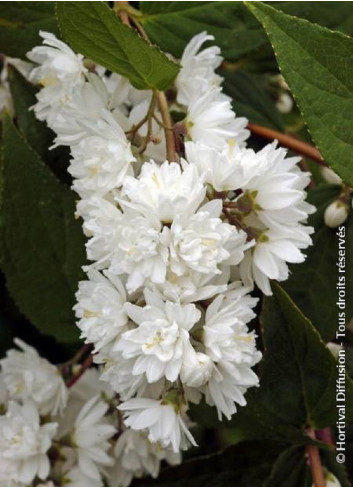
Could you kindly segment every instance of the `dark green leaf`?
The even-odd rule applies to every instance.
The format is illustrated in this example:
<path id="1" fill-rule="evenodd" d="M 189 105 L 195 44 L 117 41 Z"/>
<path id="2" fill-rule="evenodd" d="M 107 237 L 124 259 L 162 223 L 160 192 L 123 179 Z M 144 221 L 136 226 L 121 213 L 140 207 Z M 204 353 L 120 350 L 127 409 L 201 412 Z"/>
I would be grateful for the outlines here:
<path id="1" fill-rule="evenodd" d="M 224 86 L 224 90 L 233 99 L 233 107 L 237 115 L 247 117 L 251 123 L 259 124 L 268 127 L 284 132 L 284 128 L 281 116 L 278 111 L 273 101 L 262 86 L 255 76 L 243 71 L 221 73 L 225 77 Z"/>
<path id="2" fill-rule="evenodd" d="M 151 46 L 131 29 L 122 23 L 115 13 L 105 3 L 96 1 L 80 2 L 63 1 L 56 4 L 56 9 L 60 30 L 64 38 L 75 50 L 112 71 L 127 77 L 135 87 L 140 89 L 153 88 L 160 90 L 168 88 L 178 73 L 178 65 L 170 60 L 156 47 Z"/>
<path id="3" fill-rule="evenodd" d="M 266 481 L 265 485 L 269 487 L 308 487 L 312 486 L 312 480 L 305 453 L 305 446 L 293 446 L 282 452 L 276 461 L 272 469 L 270 476 Z"/>
<path id="4" fill-rule="evenodd" d="M 48 1 L 13 1 L 9 2 L 0 2 L 0 52 L 13 57 L 24 57 L 27 52 L 35 46 L 41 43 L 39 35 L 40 30 L 48 31 L 57 34 L 57 27 L 54 12 L 54 2 Z"/>
<path id="5" fill-rule="evenodd" d="M 216 44 L 221 47 L 222 53 L 226 60 L 233 61 L 260 48 L 257 64 L 264 57 L 269 58 L 272 53 L 267 47 L 266 37 L 256 21 L 248 13 L 242 2 L 236 1 L 227 2 L 223 1 L 196 2 L 174 1 L 148 1 L 139 3 L 143 15 L 139 18 L 151 39 L 164 49 L 175 56 L 180 57 L 187 42 L 195 35 L 205 30 L 216 37 Z M 286 2 L 282 1 L 273 3 L 274 8 L 302 17 L 327 27 L 336 29 L 351 35 L 353 31 L 353 15 L 350 2 Z"/>
<path id="6" fill-rule="evenodd" d="M 259 47 L 266 41 L 260 26 L 244 7 L 242 2 L 229 2 L 221 1 L 215 2 L 173 1 L 171 2 L 141 2 L 140 7 L 143 14 L 140 19 L 150 38 L 164 49 L 175 56 L 180 57 L 188 41 L 195 35 L 205 30 L 215 36 L 217 45 L 221 47 L 223 56 L 228 60 L 234 60 L 247 53 Z"/>
<path id="7" fill-rule="evenodd" d="M 10 88 L 14 105 L 16 122 L 18 127 L 27 141 L 41 158 L 64 183 L 71 183 L 70 176 L 67 171 L 69 160 L 69 150 L 65 147 L 60 147 L 53 149 L 48 149 L 52 146 L 54 138 L 54 132 L 49 129 L 44 122 L 40 121 L 36 118 L 34 113 L 30 108 L 35 104 L 36 100 L 35 96 L 36 88 L 32 85 L 14 68 L 9 66 L 9 80 Z"/>
<path id="8" fill-rule="evenodd" d="M 4 122 L 4 175 L 2 221 L 3 253 L 2 268 L 5 274 L 8 289 L 22 313 L 42 332 L 55 336 L 58 340 L 67 342 L 76 340 L 78 336 L 72 309 L 75 301 L 74 296 L 81 273 L 81 267 L 85 258 L 84 240 L 80 222 L 74 219 L 75 205 L 75 195 L 64 185 L 57 181 L 50 171 L 20 135 L 7 116 Z"/>
<path id="9" fill-rule="evenodd" d="M 323 157 L 342 178 L 348 183 L 353 184 L 353 166 L 351 157 L 353 149 L 353 68 L 351 68 L 353 59 L 353 39 L 343 34 L 326 29 L 302 19 L 286 15 L 271 7 L 260 2 L 248 2 L 247 5 L 264 27 L 275 52 L 281 70 L 302 112 L 314 140 Z"/>
<path id="10" fill-rule="evenodd" d="M 290 1 L 270 2 L 273 7 L 286 13 L 287 14 L 303 18 L 312 22 L 333 30 L 337 30 L 349 35 L 353 35 L 353 12 L 351 2 L 347 1 L 337 2 L 334 1 L 316 2 Z"/>
<path id="11" fill-rule="evenodd" d="M 281 450 L 283 449 L 283 445 L 276 443 L 261 441 L 263 442 L 242 442 L 234 446 L 230 447 L 223 452 L 215 455 L 196 458 L 175 467 L 169 468 L 161 472 L 157 480 L 151 479 L 136 480 L 134 485 L 151 486 L 165 486 L 169 487 L 176 486 L 184 487 L 197 486 L 218 487 L 216 486 L 251 487 L 262 486 L 265 479 L 269 476 L 272 466 Z"/>
<path id="12" fill-rule="evenodd" d="M 261 316 L 265 354 L 260 374 L 260 388 L 251 389 L 247 395 L 248 403 L 246 407 L 240 409 L 238 414 L 233 417 L 232 424 L 245 432 L 248 437 L 276 439 L 293 443 L 303 443 L 306 427 L 322 428 L 336 424 L 337 416 L 335 393 L 337 374 L 336 363 L 333 356 L 322 341 L 319 335 L 310 322 L 295 305 L 290 298 L 278 284 L 273 283 L 274 296 L 265 298 Z M 347 380 L 347 420 L 353 416 L 353 391 L 352 382 Z"/>
<path id="13" fill-rule="evenodd" d="M 337 300 L 337 291 L 336 286 L 338 279 L 337 259 L 338 255 L 338 237 L 335 229 L 331 229 L 326 226 L 323 219 L 325 209 L 331 202 L 337 198 L 341 190 L 340 186 L 332 185 L 321 185 L 309 191 L 307 200 L 317 207 L 317 211 L 310 219 L 309 223 L 315 227 L 315 234 L 313 238 L 313 246 L 307 250 L 307 258 L 305 263 L 291 266 L 291 276 L 284 284 L 285 289 L 298 306 L 317 328 L 325 341 L 333 340 L 337 329 L 338 311 L 336 304 Z M 353 289 L 353 257 L 349 251 L 353 246 L 353 216 L 351 211 L 346 226 L 346 278 L 347 298 L 351 297 Z M 353 302 L 347 299 L 346 306 L 346 312 L 347 324 L 353 315 Z"/>

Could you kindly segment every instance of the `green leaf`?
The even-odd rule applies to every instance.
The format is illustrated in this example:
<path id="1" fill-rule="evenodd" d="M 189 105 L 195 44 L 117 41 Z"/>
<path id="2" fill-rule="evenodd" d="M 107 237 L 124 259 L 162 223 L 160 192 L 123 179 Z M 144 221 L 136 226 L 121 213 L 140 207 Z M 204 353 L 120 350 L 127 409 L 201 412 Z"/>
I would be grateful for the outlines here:
<path id="1" fill-rule="evenodd" d="M 312 480 L 305 453 L 305 446 L 301 445 L 302 446 L 293 446 L 282 452 L 276 461 L 269 476 L 264 485 L 268 487 L 312 487 Z"/>
<path id="2" fill-rule="evenodd" d="M 69 162 L 69 149 L 65 147 L 58 147 L 54 149 L 48 149 L 52 146 L 55 134 L 49 129 L 44 121 L 40 121 L 36 118 L 34 113 L 30 108 L 35 104 L 36 100 L 35 94 L 37 89 L 30 83 L 14 68 L 9 65 L 9 83 L 15 111 L 16 123 L 19 129 L 24 136 L 26 140 L 41 158 L 51 169 L 60 180 L 67 184 L 71 184 L 71 179 L 67 169 Z"/>
<path id="3" fill-rule="evenodd" d="M 3 252 L 2 268 L 10 294 L 21 311 L 41 332 L 55 336 L 59 341 L 68 342 L 79 339 L 72 308 L 75 301 L 74 295 L 81 275 L 81 267 L 85 259 L 84 239 L 79 221 L 74 219 L 75 205 L 75 195 L 64 185 L 59 182 L 17 131 L 10 119 L 6 117 L 4 121 L 3 140 L 4 175 L 3 190 L 2 224 Z"/>
<path id="4" fill-rule="evenodd" d="M 140 8 L 143 15 L 139 18 L 151 39 L 165 50 L 177 57 L 181 56 L 187 42 L 195 35 L 205 30 L 215 36 L 217 45 L 221 48 L 223 56 L 228 60 L 236 60 L 242 55 L 260 47 L 266 40 L 260 26 L 244 7 L 242 2 L 228 2 L 224 1 L 212 2 L 179 1 L 165 2 L 149 2 L 140 2 Z"/>
<path id="5" fill-rule="evenodd" d="M 287 14 L 303 18 L 312 22 L 333 30 L 338 30 L 349 35 L 353 35 L 353 14 L 351 2 L 347 1 L 338 2 L 334 1 L 316 2 L 290 1 L 271 2 L 271 6 L 286 13 Z"/>
<path id="6" fill-rule="evenodd" d="M 233 72 L 221 72 L 225 78 L 224 85 L 224 90 L 232 99 L 233 103 L 233 107 L 237 115 L 247 117 L 251 123 L 258 124 L 284 132 L 284 127 L 281 116 L 276 107 L 272 99 L 261 85 L 256 76 L 243 71 L 237 71 Z"/>
<path id="7" fill-rule="evenodd" d="M 54 3 L 50 1 L 12 1 L 10 2 L 0 2 L 0 51 L 8 56 L 24 58 L 27 52 L 35 46 L 41 43 L 41 39 L 39 35 L 40 30 L 48 31 L 57 34 L 57 27 L 54 12 Z"/>
<path id="8" fill-rule="evenodd" d="M 260 388 L 251 389 L 247 395 L 248 404 L 233 417 L 232 424 L 245 432 L 248 437 L 276 439 L 299 445 L 305 441 L 305 430 L 308 425 L 316 429 L 334 425 L 337 420 L 336 397 L 336 384 L 337 374 L 336 361 L 309 320 L 305 317 L 282 288 L 273 282 L 273 296 L 265 298 L 260 320 L 263 328 L 263 338 L 265 349 L 265 354 L 260 373 Z M 347 420 L 353 417 L 353 390 L 352 381 L 346 380 Z"/>
<path id="9" fill-rule="evenodd" d="M 152 88 L 162 90 L 168 88 L 178 73 L 178 65 L 167 58 L 165 54 L 156 47 L 151 46 L 131 29 L 122 23 L 116 14 L 105 3 L 96 1 L 80 2 L 63 1 L 56 3 L 56 9 L 60 30 L 65 40 L 77 51 L 108 69 L 127 77 L 136 88 L 141 89 Z"/>
<path id="10" fill-rule="evenodd" d="M 272 55 L 267 48 L 267 39 L 259 25 L 240 1 L 199 1 L 148 1 L 139 3 L 142 14 L 139 18 L 150 38 L 165 50 L 180 58 L 187 42 L 195 35 L 205 30 L 215 36 L 216 44 L 221 47 L 222 55 L 229 61 L 235 61 L 244 55 L 251 54 L 260 48 L 259 55 L 267 57 Z M 286 2 L 282 1 L 273 3 L 274 8 L 299 16 L 328 27 L 340 30 L 348 34 L 353 34 L 353 16 L 350 2 Z"/>
<path id="11" fill-rule="evenodd" d="M 185 462 L 179 466 L 168 468 L 161 472 L 157 480 L 148 478 L 134 481 L 134 486 L 165 486 L 170 487 L 174 486 L 185 487 L 205 486 L 212 487 L 224 486 L 243 487 L 253 487 L 262 486 L 264 481 L 270 474 L 272 466 L 284 446 L 277 443 L 263 441 L 261 442 L 243 442 L 231 447 L 220 453 L 215 455 L 199 457 Z"/>
<path id="12" fill-rule="evenodd" d="M 305 20 L 286 15 L 267 5 L 260 2 L 248 2 L 247 6 L 262 24 L 274 49 L 281 70 L 303 114 L 314 141 L 327 163 L 348 183 L 353 185 L 353 165 L 351 159 L 353 148 L 353 70 L 352 66 L 353 39 L 341 33 L 328 30 Z"/>
<path id="13" fill-rule="evenodd" d="M 338 197 L 342 187 L 335 185 L 321 185 L 309 191 L 308 196 L 308 201 L 317 207 L 317 212 L 309 218 L 309 223 L 315 227 L 315 233 L 313 237 L 313 245 L 306 251 L 307 257 L 304 263 L 290 266 L 291 274 L 288 281 L 284 282 L 284 288 L 303 312 L 312 322 L 318 330 L 325 342 L 335 339 L 338 317 L 336 284 L 338 280 L 337 260 L 338 256 L 338 241 L 337 230 L 328 228 L 324 222 L 324 213 L 327 206 Z M 353 256 L 349 251 L 353 246 L 353 213 L 351 212 L 346 224 L 346 280 L 347 298 L 351 297 L 353 290 Z M 346 306 L 346 311 L 347 324 L 353 316 L 353 302 L 347 299 Z"/>

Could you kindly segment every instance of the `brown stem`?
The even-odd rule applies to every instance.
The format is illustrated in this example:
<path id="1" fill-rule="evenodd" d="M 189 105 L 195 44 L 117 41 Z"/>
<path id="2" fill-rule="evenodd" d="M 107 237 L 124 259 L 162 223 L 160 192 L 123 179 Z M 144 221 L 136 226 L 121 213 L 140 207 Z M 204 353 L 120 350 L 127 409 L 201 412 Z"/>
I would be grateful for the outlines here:
<path id="1" fill-rule="evenodd" d="M 84 344 L 71 359 L 59 365 L 58 364 L 58 369 L 62 372 L 66 370 L 67 368 L 79 363 L 82 358 L 88 353 L 89 353 L 93 345 L 89 344 Z"/>
<path id="2" fill-rule="evenodd" d="M 157 92 L 157 99 L 159 108 L 162 118 L 165 136 L 166 141 L 167 159 L 170 163 L 176 161 L 175 148 L 174 136 L 172 127 L 173 123 L 170 114 L 167 100 L 164 92 Z"/>
<path id="3" fill-rule="evenodd" d="M 306 451 L 309 461 L 311 471 L 314 484 L 315 487 L 326 487 L 326 484 L 318 447 L 315 445 L 310 443 L 306 445 Z M 311 428 L 307 428 L 307 434 L 314 440 L 316 440 L 315 431 Z"/>
<path id="4" fill-rule="evenodd" d="M 141 154 L 145 151 L 150 140 L 152 133 L 152 123 L 155 106 L 156 100 L 156 92 L 154 91 L 152 95 L 152 97 L 150 105 L 146 116 L 147 118 L 147 131 L 145 139 L 138 151 Z"/>
<path id="5" fill-rule="evenodd" d="M 157 92 L 157 101 L 159 109 L 161 113 L 162 119 L 166 142 L 167 154 L 167 160 L 171 162 L 176 161 L 175 149 L 174 136 L 172 126 L 173 126 L 173 122 L 170 115 L 167 99 L 164 92 Z M 151 45 L 152 44 L 141 24 L 133 17 L 131 20 L 143 39 Z"/>
<path id="6" fill-rule="evenodd" d="M 281 145 L 317 162 L 321 165 L 326 166 L 321 155 L 318 150 L 314 147 L 308 144 L 289 135 L 281 133 L 277 131 L 255 124 L 249 123 L 248 128 L 252 133 L 264 139 L 273 140 L 277 139 Z"/>
<path id="7" fill-rule="evenodd" d="M 86 370 L 90 368 L 93 362 L 93 356 L 89 355 L 84 361 L 81 366 L 77 374 L 73 375 L 70 379 L 67 380 L 66 385 L 69 388 L 73 386 L 80 378 L 84 373 Z"/>
<path id="8" fill-rule="evenodd" d="M 130 22 L 128 12 L 124 9 L 129 5 L 128 1 L 114 1 L 114 9 L 117 13 L 121 20 L 124 25 L 130 26 Z"/>

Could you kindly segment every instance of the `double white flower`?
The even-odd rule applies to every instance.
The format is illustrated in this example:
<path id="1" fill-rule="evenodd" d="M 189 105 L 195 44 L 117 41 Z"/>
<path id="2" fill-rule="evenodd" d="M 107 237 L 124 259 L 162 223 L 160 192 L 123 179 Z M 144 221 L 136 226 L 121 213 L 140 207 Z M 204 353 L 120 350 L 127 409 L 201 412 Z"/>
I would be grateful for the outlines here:
<path id="1" fill-rule="evenodd" d="M 181 68 L 175 82 L 176 94 L 173 107 L 182 115 L 177 125 L 185 140 L 185 158 L 178 163 L 164 160 L 165 145 L 158 107 L 149 127 L 144 117 L 155 101 L 150 91 L 137 91 L 122 77 L 96 66 L 94 74 L 86 72 L 82 58 L 49 34 L 44 35 L 46 46 L 32 50 L 31 59 L 39 63 L 32 76 L 36 80 L 52 79 L 39 93 L 35 111 L 57 134 L 56 143 L 70 146 L 72 158 L 69 170 L 74 179 L 73 187 L 80 196 L 76 211 L 84 220 L 84 232 L 88 238 L 87 255 L 92 262 L 87 269 L 89 279 L 80 283 L 75 309 L 82 338 L 94 345 L 95 360 L 104 367 L 100 377 L 107 381 L 123 402 L 119 407 L 127 427 L 132 428 L 116 446 L 115 452 L 136 450 L 136 457 L 121 459 L 122 481 L 129 483 L 132 476 L 148 472 L 155 476 L 159 467 L 156 446 L 163 446 L 163 459 L 195 442 L 187 427 L 186 413 L 190 402 L 199 402 L 202 395 L 207 403 L 216 407 L 219 417 L 231 417 L 245 401 L 246 389 L 259 384 L 253 368 L 262 356 L 256 347 L 256 335 L 247 328 L 257 301 L 248 295 L 256 284 L 266 294 L 271 294 L 270 279 L 285 280 L 288 275 L 288 263 L 298 263 L 304 259 L 303 251 L 310 243 L 311 228 L 304 224 L 313 208 L 304 201 L 308 175 L 299 170 L 297 158 L 287 158 L 284 150 L 270 144 L 258 153 L 246 148 L 247 119 L 236 117 L 229 98 L 221 90 L 222 78 L 214 72 L 222 62 L 219 47 L 202 48 L 203 43 L 214 38 L 202 32 L 190 41 L 181 59 Z M 78 466 L 69 467 L 71 477 L 79 480 L 84 471 L 97 482 L 104 466 L 112 481 L 120 478 L 109 467 L 107 440 L 111 434 L 108 428 L 91 453 L 85 444 L 85 417 L 91 423 L 88 440 L 103 426 L 104 407 L 92 400 L 81 412 L 76 424 Z M 155 448 L 146 452 L 146 438 Z M 51 103 L 49 91 L 57 87 Z M 247 287 L 235 282 L 240 277 Z M 141 436 L 141 452 L 136 446 Z"/>

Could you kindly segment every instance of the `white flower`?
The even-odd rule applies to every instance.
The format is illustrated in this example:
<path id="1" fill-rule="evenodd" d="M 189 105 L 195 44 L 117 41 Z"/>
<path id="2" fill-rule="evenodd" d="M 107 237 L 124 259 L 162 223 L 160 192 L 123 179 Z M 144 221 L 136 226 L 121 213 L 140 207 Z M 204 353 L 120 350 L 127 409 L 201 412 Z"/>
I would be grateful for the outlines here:
<path id="1" fill-rule="evenodd" d="M 219 264 L 228 264 L 237 265 L 243 258 L 245 249 L 250 245 L 246 243 L 247 235 L 242 231 L 238 231 L 235 227 L 223 222 L 220 218 L 222 211 L 222 201 L 218 199 L 209 202 L 199 209 L 197 213 L 187 219 L 182 215 L 175 219 L 171 227 L 171 262 L 170 267 L 172 272 L 179 276 L 183 276 L 189 267 L 198 272 L 208 274 L 220 274 Z"/>
<path id="2" fill-rule="evenodd" d="M 240 271 L 243 282 L 248 286 L 253 286 L 253 280 L 265 294 L 272 294 L 268 279 L 285 280 L 288 276 L 288 267 L 286 262 L 297 263 L 304 261 L 305 256 L 300 250 L 307 248 L 311 243 L 310 235 L 313 231 L 312 227 L 303 225 L 310 213 L 316 209 L 305 201 L 306 194 L 305 189 L 309 182 L 309 175 L 301 171 L 297 164 L 300 158 L 285 158 L 287 152 L 282 148 L 276 148 L 276 143 L 264 147 L 260 152 L 255 153 L 250 150 L 244 151 L 246 159 L 240 158 L 238 163 L 242 168 L 242 181 L 238 184 L 243 191 L 234 201 L 242 213 L 242 224 L 256 241 L 254 248 L 246 251 L 245 258 L 240 265 Z"/>
<path id="3" fill-rule="evenodd" d="M 241 156 L 242 159 L 249 157 L 253 154 L 241 148 L 235 149 L 231 143 L 221 151 L 200 142 L 196 143 L 190 141 L 185 143 L 186 158 L 190 164 L 195 165 L 198 169 L 199 173 L 205 175 L 205 182 L 211 185 L 216 191 L 220 192 L 234 190 L 240 187 L 242 179 L 242 167 L 237 163 Z"/>
<path id="4" fill-rule="evenodd" d="M 44 39 L 43 46 L 38 46 L 32 49 L 27 55 L 30 60 L 39 65 L 33 69 L 29 76 L 30 80 L 36 83 L 40 83 L 44 87 L 37 95 L 38 101 L 34 107 L 38 119 L 42 120 L 46 120 L 51 117 L 58 107 L 64 106 L 70 98 L 73 88 L 78 84 L 82 83 L 83 79 L 83 74 L 87 71 L 83 64 L 83 59 L 81 55 L 76 55 L 66 44 L 59 40 L 51 33 L 40 31 L 40 36 Z"/>
<path id="5" fill-rule="evenodd" d="M 133 430 L 148 430 L 148 440 L 153 443 L 160 442 L 163 447 L 167 447 L 171 446 L 174 452 L 178 453 L 180 449 L 185 450 L 188 446 L 188 442 L 196 446 L 196 442 L 187 428 L 180 412 L 177 412 L 174 406 L 168 402 L 143 398 L 136 398 L 123 403 L 117 408 L 124 412 L 125 424 Z"/>
<path id="6" fill-rule="evenodd" d="M 120 187 L 123 179 L 128 174 L 132 174 L 132 163 L 135 159 L 131 153 L 130 144 L 127 140 L 124 133 L 115 121 L 111 120 L 110 130 L 108 134 L 100 135 L 94 135 L 83 138 L 78 144 L 73 147 L 71 151 L 73 158 L 68 170 L 75 179 L 73 188 L 82 198 L 86 198 L 93 194 L 105 195 L 112 190 Z"/>
<path id="7" fill-rule="evenodd" d="M 49 476 L 50 465 L 47 452 L 50 447 L 57 428 L 57 423 L 49 423 L 40 425 L 40 419 L 38 411 L 34 404 L 30 402 L 25 402 L 22 406 L 13 401 L 9 401 L 8 410 L 5 415 L 0 416 L 0 465 L 3 470 L 2 477 L 6 480 L 8 485 L 21 483 L 27 485 L 32 483 L 35 477 L 44 480 Z"/>
<path id="8" fill-rule="evenodd" d="M 62 484 L 65 487 L 102 487 L 103 485 L 101 478 L 96 479 L 91 477 L 82 471 L 79 466 L 75 466 L 64 474 Z"/>
<path id="9" fill-rule="evenodd" d="M 305 256 L 299 249 L 306 248 L 311 244 L 311 239 L 309 233 L 313 232 L 312 228 L 298 224 L 287 228 L 287 234 L 264 230 L 263 234 L 252 249 L 246 251 L 244 259 L 240 264 L 239 268 L 241 277 L 246 286 L 253 287 L 254 281 L 264 294 L 268 295 L 272 295 L 269 279 L 283 281 L 287 279 L 289 274 L 288 263 L 300 263 L 305 260 Z"/>
<path id="10" fill-rule="evenodd" d="M 225 291 L 230 277 L 230 266 L 220 265 L 221 274 L 206 274 L 195 271 L 191 269 L 187 270 L 183 275 L 179 276 L 169 270 L 167 272 L 166 281 L 162 284 L 156 286 L 161 296 L 168 300 L 183 303 L 189 303 L 207 299 Z"/>
<path id="11" fill-rule="evenodd" d="M 86 246 L 88 259 L 96 262 L 95 266 L 98 268 L 106 268 L 110 265 L 110 261 L 118 242 L 117 229 L 120 222 L 122 214 L 118 209 L 115 203 L 96 195 L 94 195 L 87 199 L 80 200 L 77 205 L 77 216 L 81 216 L 84 220 L 83 229 L 86 236 L 90 238 Z"/>
<path id="12" fill-rule="evenodd" d="M 153 215 L 147 216 L 122 204 L 124 211 L 115 229 L 116 235 L 114 243 L 115 247 L 111 256 L 111 263 L 109 269 L 116 274 L 127 274 L 128 278 L 126 284 L 127 290 L 131 292 L 135 291 L 144 285 L 147 281 L 158 284 L 162 284 L 165 280 L 167 263 L 169 255 L 168 246 L 169 242 L 168 238 L 169 234 L 167 228 L 162 226 L 159 220 Z"/>
<path id="13" fill-rule="evenodd" d="M 124 359 L 121 352 L 110 351 L 108 355 L 102 352 L 95 356 L 95 361 L 104 364 L 104 368 L 102 373 L 100 379 L 110 385 L 113 390 L 117 393 L 122 401 L 127 400 L 136 395 L 141 396 L 144 394 L 148 385 L 145 373 L 141 373 L 140 375 L 132 375 L 132 371 L 135 364 L 135 359 Z M 162 388 L 165 382 L 161 381 L 156 383 L 161 385 Z"/>
<path id="14" fill-rule="evenodd" d="M 222 413 L 229 420 L 233 414 L 237 411 L 236 405 L 245 406 L 246 402 L 244 395 L 247 389 L 258 385 L 258 378 L 251 368 L 253 366 L 246 363 L 237 363 L 224 360 L 220 360 L 214 367 L 212 376 L 204 388 L 205 398 L 207 404 L 216 407 L 219 419 L 222 420 Z M 255 356 L 254 361 L 259 361 L 259 356 Z"/>
<path id="15" fill-rule="evenodd" d="M 26 401 L 32 401 L 37 407 L 41 415 L 55 415 L 62 412 L 67 403 L 68 396 L 68 392 L 64 382 L 57 368 L 45 359 L 39 356 L 35 349 L 19 339 L 15 339 L 16 344 L 22 351 L 12 349 L 7 352 L 7 356 L 0 361 L 3 381 L 8 391 L 9 395 L 13 400 Z"/>
<path id="16" fill-rule="evenodd" d="M 201 33 L 193 37 L 189 42 L 185 48 L 180 62 L 181 68 L 175 82 L 178 91 L 177 96 L 177 100 L 180 104 L 187 105 L 196 95 L 199 96 L 207 91 L 212 87 L 220 85 L 222 78 L 214 72 L 219 66 L 223 59 L 220 55 L 220 48 L 216 46 L 209 47 L 200 51 L 201 46 L 207 41 L 213 41 L 215 36 L 209 35 L 205 32 Z"/>
<path id="17" fill-rule="evenodd" d="M 210 380 L 214 366 L 212 359 L 207 355 L 201 352 L 195 351 L 191 344 L 189 348 L 184 356 L 183 363 L 181 371 L 180 376 L 182 383 L 190 387 L 198 388 L 206 384 Z"/>
<path id="18" fill-rule="evenodd" d="M 108 404 L 99 400 L 99 395 L 87 401 L 79 413 L 76 419 L 72 435 L 72 440 L 77 455 L 78 465 L 81 472 L 93 480 L 101 480 L 100 473 L 103 467 L 112 465 L 113 461 L 108 454 L 108 450 L 110 446 L 109 440 L 117 430 L 103 418 L 108 409 Z"/>
<path id="19" fill-rule="evenodd" d="M 148 440 L 147 433 L 143 431 L 135 431 L 127 428 L 119 437 L 114 448 L 115 463 L 113 468 L 109 472 L 108 478 L 110 487 L 125 487 L 129 485 L 133 478 L 149 475 L 156 479 L 159 473 L 161 462 L 165 460 L 171 465 L 175 465 L 181 463 L 181 457 L 180 453 L 174 453 L 169 447 L 165 448 L 158 443 L 152 443 Z"/>
<path id="20" fill-rule="evenodd" d="M 82 138 L 93 136 L 100 136 L 106 139 L 114 139 L 118 136 L 119 140 L 125 141 L 125 136 L 122 132 L 127 129 L 127 120 L 125 116 L 118 111 L 110 112 L 107 108 L 109 105 L 109 95 L 103 82 L 98 76 L 90 74 L 88 81 L 79 86 L 76 86 L 72 91 L 70 99 L 64 104 L 56 110 L 47 122 L 57 135 L 54 147 L 60 145 L 73 146 L 79 143 Z"/>
<path id="21" fill-rule="evenodd" d="M 260 360 L 261 354 L 256 351 L 255 337 L 254 333 L 249 333 L 246 324 L 256 316 L 252 309 L 257 304 L 257 299 L 247 295 L 248 289 L 244 287 L 238 287 L 224 294 L 219 295 L 208 307 L 206 311 L 204 329 L 204 335 L 203 340 L 206 347 L 206 353 L 215 361 L 226 360 L 233 361 L 237 363 L 244 363 L 253 364 L 255 359 Z"/>
<path id="22" fill-rule="evenodd" d="M 199 176 L 195 167 L 183 162 L 183 170 L 177 163 L 169 163 L 166 161 L 162 165 L 158 165 L 154 162 L 144 163 L 138 178 L 126 177 L 123 183 L 123 192 L 129 199 L 129 205 L 139 209 L 144 213 L 146 217 L 153 215 L 165 224 L 169 224 L 181 213 L 186 216 L 190 216 L 194 213 L 205 198 L 206 188 L 203 184 L 203 178 Z M 128 202 L 123 202 L 128 206 Z"/>
<path id="23" fill-rule="evenodd" d="M 123 308 L 126 301 L 126 294 L 123 285 L 119 279 L 106 272 L 107 277 L 92 269 L 88 271 L 88 280 L 79 282 L 79 289 L 76 295 L 77 303 L 74 308 L 76 315 L 79 320 L 77 324 L 81 331 L 81 337 L 85 338 L 87 343 L 93 343 L 95 347 L 95 351 L 99 351 L 108 345 L 108 344 L 117 340 L 122 332 L 126 330 L 128 322 L 128 318 Z"/>
<path id="24" fill-rule="evenodd" d="M 335 228 L 343 224 L 347 220 L 348 216 L 348 206 L 346 203 L 339 200 L 336 200 L 329 205 L 326 209 L 324 215 L 324 221 L 326 225 L 330 228 Z"/>
<path id="25" fill-rule="evenodd" d="M 132 372 L 134 376 L 145 372 L 148 382 L 153 383 L 165 376 L 171 382 L 176 381 L 182 365 L 184 351 L 189 343 L 189 331 L 200 318 L 200 312 L 194 304 L 182 305 L 162 301 L 157 295 L 147 290 L 145 291 L 146 307 L 140 307 L 130 304 L 125 304 L 125 311 L 138 327 L 124 333 L 117 347 L 125 359 L 136 358 Z"/>
<path id="26" fill-rule="evenodd" d="M 249 136 L 249 131 L 245 128 L 248 122 L 246 118 L 240 117 L 236 117 L 231 107 L 230 99 L 221 93 L 220 89 L 216 87 L 202 94 L 196 94 L 189 103 L 185 122 L 188 139 L 197 142 L 201 142 L 217 149 L 222 149 L 225 145 L 230 143 L 243 146 L 245 141 Z"/>

